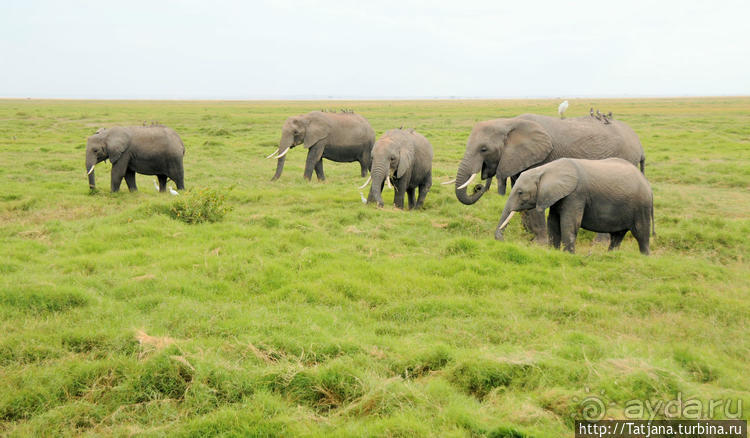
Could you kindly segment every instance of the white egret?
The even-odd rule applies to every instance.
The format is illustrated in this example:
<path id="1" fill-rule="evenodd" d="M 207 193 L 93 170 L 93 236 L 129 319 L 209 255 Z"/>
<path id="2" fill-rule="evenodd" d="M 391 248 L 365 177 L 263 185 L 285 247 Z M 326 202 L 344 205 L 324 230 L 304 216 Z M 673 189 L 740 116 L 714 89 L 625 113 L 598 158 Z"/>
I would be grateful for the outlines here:
<path id="1" fill-rule="evenodd" d="M 558 112 L 562 120 L 563 118 L 564 120 L 564 113 L 567 109 L 569 105 L 568 101 L 566 100 L 560 104 L 558 108 Z"/>

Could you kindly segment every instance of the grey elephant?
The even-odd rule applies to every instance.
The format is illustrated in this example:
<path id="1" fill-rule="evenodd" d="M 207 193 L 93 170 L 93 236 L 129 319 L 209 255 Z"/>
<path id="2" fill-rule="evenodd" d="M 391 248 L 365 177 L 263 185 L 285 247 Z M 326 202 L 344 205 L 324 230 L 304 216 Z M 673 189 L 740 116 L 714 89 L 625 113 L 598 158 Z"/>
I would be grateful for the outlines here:
<path id="1" fill-rule="evenodd" d="M 111 192 L 118 192 L 123 178 L 131 192 L 137 190 L 135 174 L 156 175 L 159 181 L 159 191 L 166 191 L 167 178 L 174 180 L 178 190 L 184 190 L 184 177 L 183 160 L 185 148 L 180 136 L 172 129 L 162 126 L 139 127 L 115 127 L 107 129 L 101 129 L 87 139 L 86 162 L 90 188 L 95 188 L 95 179 L 94 168 L 97 163 L 109 159 L 112 165 L 111 176 Z"/>
<path id="2" fill-rule="evenodd" d="M 412 129 L 392 129 L 383 134 L 374 145 L 372 152 L 372 169 L 371 173 L 372 183 L 367 201 L 369 203 L 377 202 L 378 206 L 383 206 L 382 192 L 385 181 L 393 182 L 394 192 L 394 205 L 399 209 L 404 209 L 404 197 L 408 194 L 409 209 L 422 207 L 432 184 L 432 168 L 433 150 L 432 146 L 426 138 Z M 419 188 L 419 195 L 415 202 L 415 190 Z"/>
<path id="3" fill-rule="evenodd" d="M 616 120 L 606 125 L 589 116 L 562 120 L 552 117 L 530 114 L 525 114 L 514 118 L 498 119 L 480 122 L 475 125 L 469 137 L 464 156 L 459 166 L 455 182 L 455 192 L 459 201 L 467 205 L 475 203 L 490 188 L 493 176 L 498 178 L 498 192 L 505 195 L 506 181 L 510 177 L 512 185 L 522 171 L 562 158 L 603 159 L 612 157 L 621 158 L 644 170 L 645 156 L 642 146 L 635 132 L 626 124 Z M 534 211 L 524 215 L 524 224 L 535 236 L 537 240 L 547 241 L 544 211 Z M 471 194 L 467 193 L 472 179 L 480 172 L 485 184 L 473 186 Z"/>
<path id="4" fill-rule="evenodd" d="M 523 172 L 516 181 L 504 208 L 494 238 L 503 240 L 503 230 L 515 212 L 534 209 L 541 212 L 550 207 L 547 228 L 551 245 L 558 249 L 562 241 L 565 251 L 575 252 L 575 241 L 579 228 L 610 235 L 610 250 L 617 248 L 629 230 L 636 239 L 641 253 L 648 256 L 650 233 L 654 229 L 653 216 L 653 193 L 644 175 L 630 163 L 617 157 L 603 160 L 561 159 Z"/>
<path id="5" fill-rule="evenodd" d="M 338 162 L 359 162 L 361 167 L 361 177 L 366 176 L 371 164 L 371 152 L 375 139 L 375 133 L 367 120 L 363 117 L 352 112 L 336 113 L 314 111 L 307 114 L 291 117 L 287 119 L 282 129 L 282 136 L 277 150 L 266 158 L 277 157 L 277 168 L 272 180 L 276 180 L 281 176 L 288 151 L 292 148 L 303 143 L 308 152 L 304 173 L 304 178 L 310 181 L 314 169 L 318 180 L 325 180 L 322 158 Z"/>

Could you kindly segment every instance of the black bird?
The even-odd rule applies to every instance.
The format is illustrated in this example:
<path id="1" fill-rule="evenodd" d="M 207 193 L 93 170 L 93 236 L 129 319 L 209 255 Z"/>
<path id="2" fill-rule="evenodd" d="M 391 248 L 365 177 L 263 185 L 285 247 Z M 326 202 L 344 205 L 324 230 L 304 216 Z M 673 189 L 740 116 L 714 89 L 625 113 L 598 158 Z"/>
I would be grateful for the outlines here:
<path id="1" fill-rule="evenodd" d="M 610 113 L 609 111 L 607 115 L 609 118 L 613 118 L 613 114 L 610 110 Z"/>
<path id="2" fill-rule="evenodd" d="M 597 120 L 601 120 L 601 114 L 597 108 L 595 117 Z"/>
<path id="3" fill-rule="evenodd" d="M 604 124 L 610 124 L 610 122 L 608 118 L 607 119 L 607 115 L 602 114 L 602 119 L 603 117 Z"/>
<path id="4" fill-rule="evenodd" d="M 590 109 L 590 116 L 593 117 L 594 117 L 594 110 L 592 106 Z"/>

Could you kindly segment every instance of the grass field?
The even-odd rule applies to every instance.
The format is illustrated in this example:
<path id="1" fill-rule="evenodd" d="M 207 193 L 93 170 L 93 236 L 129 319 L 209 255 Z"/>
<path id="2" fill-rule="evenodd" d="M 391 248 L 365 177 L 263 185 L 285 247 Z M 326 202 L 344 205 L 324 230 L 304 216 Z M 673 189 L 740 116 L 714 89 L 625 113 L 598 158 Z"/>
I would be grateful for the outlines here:
<path id="1" fill-rule="evenodd" d="M 634 401 L 723 400 L 732 406 L 701 415 L 720 419 L 750 412 L 750 98 L 704 98 L 700 99 L 570 100 L 569 117 L 587 114 L 589 106 L 612 112 L 639 134 L 646 151 L 646 172 L 655 193 L 656 237 L 652 239 L 650 257 L 641 256 L 631 236 L 613 254 L 592 241 L 593 233 L 581 232 L 575 256 L 534 245 L 517 220 L 508 227 L 505 243 L 492 240 L 505 198 L 492 191 L 472 207 L 458 203 L 451 187 L 438 184 L 453 178 L 474 122 L 528 112 L 555 115 L 559 101 L 275 102 L 111 102 L 8 100 L 0 102 L 0 436 L 44 435 L 435 436 L 553 437 L 572 436 L 574 418 L 581 418 L 593 395 L 607 406 L 607 416 L 623 418 Z M 276 161 L 263 159 L 276 148 L 285 117 L 317 109 L 349 107 L 368 118 L 378 135 L 401 124 L 421 131 L 435 146 L 434 184 L 422 211 L 407 212 L 361 204 L 359 165 L 325 162 L 327 182 L 303 181 L 304 150 L 291 150 L 282 179 L 270 183 Z M 86 137 L 100 127 L 143 123 L 154 119 L 175 129 L 185 141 L 186 198 L 203 189 L 217 190 L 231 209 L 222 222 L 189 225 L 168 215 L 175 197 L 154 192 L 151 176 L 137 176 L 140 192 L 109 194 L 109 162 L 97 166 L 98 192 L 90 195 L 83 165 Z"/>

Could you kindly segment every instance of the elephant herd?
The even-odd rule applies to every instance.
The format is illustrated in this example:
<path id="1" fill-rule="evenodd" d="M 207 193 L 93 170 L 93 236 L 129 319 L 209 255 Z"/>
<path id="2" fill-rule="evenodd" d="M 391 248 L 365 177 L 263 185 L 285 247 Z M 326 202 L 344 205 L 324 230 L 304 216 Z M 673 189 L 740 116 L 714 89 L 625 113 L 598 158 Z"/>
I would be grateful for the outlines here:
<path id="1" fill-rule="evenodd" d="M 649 240 L 653 227 L 653 193 L 644 175 L 645 157 L 642 145 L 634 131 L 624 123 L 611 118 L 607 124 L 592 116 L 567 119 L 530 114 L 479 122 L 472 128 L 463 158 L 458 166 L 455 182 L 455 195 L 462 204 L 475 204 L 490 188 L 494 177 L 498 183 L 498 193 L 505 194 L 508 178 L 512 189 L 495 233 L 495 239 L 503 240 L 503 230 L 516 211 L 522 211 L 523 225 L 535 235 L 535 239 L 574 253 L 576 238 L 579 228 L 610 235 L 610 250 L 617 248 L 628 231 L 636 238 L 641 254 L 649 254 Z M 383 206 L 382 193 L 385 183 L 394 188 L 394 205 L 404 209 L 404 200 L 407 195 L 409 209 L 422 207 L 432 184 L 433 148 L 427 139 L 413 129 L 391 129 L 376 140 L 374 130 L 365 118 L 351 111 L 336 112 L 314 111 L 307 114 L 291 117 L 284 123 L 278 149 L 266 158 L 278 159 L 273 181 L 281 177 L 287 153 L 302 143 L 307 151 L 304 178 L 310 181 L 314 170 L 319 180 L 324 180 L 323 158 L 338 162 L 359 162 L 362 178 L 370 171 L 370 178 L 361 188 L 372 182 L 366 202 Z M 165 191 L 168 177 L 174 181 L 178 190 L 184 189 L 183 170 L 184 144 L 173 129 L 159 125 L 139 127 L 117 127 L 99 130 L 87 140 L 86 165 L 91 189 L 95 187 L 94 166 L 107 158 L 112 162 L 111 191 L 118 191 L 123 177 L 131 191 L 136 191 L 135 173 L 158 176 L 159 191 Z M 471 185 L 478 174 L 481 182 Z"/>

